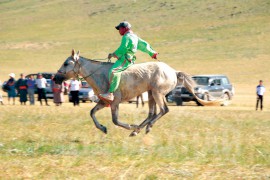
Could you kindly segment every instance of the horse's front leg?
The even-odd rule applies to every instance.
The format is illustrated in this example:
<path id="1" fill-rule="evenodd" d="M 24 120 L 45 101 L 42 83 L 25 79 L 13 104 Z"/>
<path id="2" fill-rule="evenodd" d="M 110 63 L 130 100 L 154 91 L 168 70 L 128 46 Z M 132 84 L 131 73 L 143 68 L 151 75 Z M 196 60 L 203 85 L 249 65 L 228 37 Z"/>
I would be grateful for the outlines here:
<path id="1" fill-rule="evenodd" d="M 95 115 L 96 112 L 104 108 L 106 105 L 103 101 L 99 101 L 94 108 L 90 111 L 90 115 L 92 118 L 94 122 L 96 127 L 106 134 L 107 134 L 107 128 L 99 123 L 96 118 Z"/>
<path id="2" fill-rule="evenodd" d="M 123 123 L 118 120 L 119 107 L 119 103 L 117 104 L 111 104 L 111 108 L 112 118 L 113 123 L 118 126 L 122 127 L 129 130 L 134 130 L 138 128 L 138 125 L 128 124 Z"/>

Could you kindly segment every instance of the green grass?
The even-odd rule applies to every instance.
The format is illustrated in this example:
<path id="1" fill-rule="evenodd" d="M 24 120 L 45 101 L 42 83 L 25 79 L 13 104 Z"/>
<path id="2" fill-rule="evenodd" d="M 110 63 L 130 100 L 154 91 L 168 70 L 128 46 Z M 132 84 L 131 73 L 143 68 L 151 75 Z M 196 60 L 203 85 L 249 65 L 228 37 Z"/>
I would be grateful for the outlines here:
<path id="1" fill-rule="evenodd" d="M 18 105 L 1 106 L 1 123 L 1 142 L 0 152 L 1 170 L 0 177 L 25 178 L 31 177 L 44 179 L 53 178 L 100 178 L 104 179 L 119 178 L 143 179 L 152 178 L 163 179 L 188 178 L 202 179 L 199 177 L 215 177 L 219 179 L 223 177 L 230 179 L 235 177 L 244 178 L 269 177 L 270 152 L 269 145 L 269 109 L 262 112 L 251 111 L 250 108 L 234 107 L 198 107 L 191 105 L 183 107 L 170 106 L 170 113 L 157 122 L 150 134 L 145 135 L 143 131 L 135 138 L 128 137 L 130 131 L 114 126 L 111 120 L 108 107 L 103 113 L 98 113 L 98 118 L 101 123 L 109 128 L 107 136 L 94 127 L 93 123 L 88 114 L 89 109 L 94 105 L 84 104 L 69 113 L 72 108 L 71 104 L 65 103 L 63 107 L 56 108 L 35 106 L 31 108 Z M 146 117 L 147 108 L 139 109 L 134 108 L 134 104 L 122 104 L 120 118 L 125 122 L 138 124 Z M 10 173 L 14 170 L 18 173 Z"/>
<path id="2" fill-rule="evenodd" d="M 54 1 L 28 0 L 21 1 L 3 0 L 0 4 L 0 81 L 7 80 L 9 72 L 20 73 L 33 73 L 42 71 L 55 72 L 70 54 L 72 48 L 81 51 L 82 56 L 94 59 L 104 58 L 118 47 L 121 39 L 114 26 L 125 19 L 130 22 L 135 33 L 150 43 L 159 53 L 159 59 L 173 67 L 191 74 L 227 74 L 235 87 L 236 94 L 231 105 L 227 107 L 197 107 L 189 104 L 183 107 L 170 106 L 170 112 L 157 122 L 150 134 L 146 135 L 142 132 L 136 138 L 128 138 L 130 132 L 112 125 L 109 108 L 97 113 L 97 117 L 108 129 L 108 135 L 103 134 L 95 128 L 89 116 L 89 111 L 94 105 L 85 104 L 75 109 L 67 102 L 60 108 L 32 106 L 0 106 L 0 179 L 7 179 L 204 179 L 270 179 L 269 138 L 269 110 L 270 102 L 266 91 L 264 112 L 254 112 L 255 88 L 259 79 L 263 79 L 267 88 L 269 87 L 270 29 L 270 3 L 266 0 L 230 0 L 224 1 L 218 0 L 144 1 L 134 0 L 130 1 L 110 0 L 101 1 L 95 0 L 89 1 L 81 0 L 77 1 L 59 0 Z M 120 115 L 122 121 L 138 124 L 147 116 L 147 108 L 136 109 L 130 104 L 122 104 Z M 152 61 L 147 55 L 137 52 L 137 63 Z"/>

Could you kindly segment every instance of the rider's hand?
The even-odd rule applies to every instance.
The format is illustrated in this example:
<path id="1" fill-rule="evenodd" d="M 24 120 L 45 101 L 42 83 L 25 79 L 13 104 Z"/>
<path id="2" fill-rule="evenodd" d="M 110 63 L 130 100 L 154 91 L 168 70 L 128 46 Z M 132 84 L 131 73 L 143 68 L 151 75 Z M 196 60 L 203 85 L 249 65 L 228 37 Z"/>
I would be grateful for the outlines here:
<path id="1" fill-rule="evenodd" d="M 109 53 L 108 55 L 108 59 L 110 59 L 114 56 L 113 53 Z"/>
<path id="2" fill-rule="evenodd" d="M 158 53 L 154 53 L 152 57 L 153 59 L 157 59 L 157 57 Z"/>

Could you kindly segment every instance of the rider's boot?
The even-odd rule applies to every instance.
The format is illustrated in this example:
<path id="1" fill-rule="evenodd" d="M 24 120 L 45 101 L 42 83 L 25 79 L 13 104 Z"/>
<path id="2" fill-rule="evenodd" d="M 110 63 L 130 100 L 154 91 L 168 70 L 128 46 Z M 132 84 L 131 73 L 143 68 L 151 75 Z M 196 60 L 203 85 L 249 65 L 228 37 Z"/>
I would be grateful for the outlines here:
<path id="1" fill-rule="evenodd" d="M 106 94 L 101 94 L 99 95 L 101 99 L 104 99 L 109 101 L 113 101 L 114 100 L 114 96 L 113 93 L 104 93 Z"/>

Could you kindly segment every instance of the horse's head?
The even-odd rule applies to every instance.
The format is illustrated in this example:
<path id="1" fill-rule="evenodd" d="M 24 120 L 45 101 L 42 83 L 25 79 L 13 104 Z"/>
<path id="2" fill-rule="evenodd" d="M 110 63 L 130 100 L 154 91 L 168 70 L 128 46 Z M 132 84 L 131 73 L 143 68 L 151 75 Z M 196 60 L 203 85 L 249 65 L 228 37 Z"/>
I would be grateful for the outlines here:
<path id="1" fill-rule="evenodd" d="M 72 53 L 71 56 L 67 58 L 61 67 L 55 75 L 54 79 L 57 84 L 60 84 L 65 80 L 76 77 L 79 75 L 80 67 L 79 60 L 79 56 L 80 52 L 78 51 L 76 54 L 74 49 L 72 49 Z"/>

